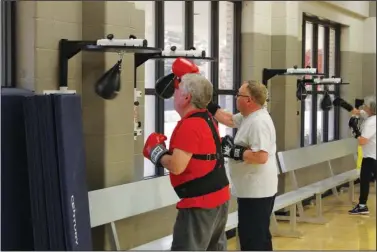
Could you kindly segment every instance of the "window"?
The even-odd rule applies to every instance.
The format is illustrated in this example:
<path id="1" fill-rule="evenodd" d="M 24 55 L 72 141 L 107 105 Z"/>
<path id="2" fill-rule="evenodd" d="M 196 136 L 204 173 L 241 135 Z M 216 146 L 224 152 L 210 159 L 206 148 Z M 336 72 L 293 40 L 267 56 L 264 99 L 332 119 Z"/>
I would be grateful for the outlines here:
<path id="1" fill-rule="evenodd" d="M 323 94 L 318 94 L 317 97 L 317 123 L 316 128 L 317 132 L 316 136 L 317 136 L 316 142 L 319 143 L 323 142 L 323 112 L 320 107 L 320 104 L 324 96 Z"/>
<path id="2" fill-rule="evenodd" d="M 304 146 L 310 145 L 312 142 L 312 111 L 311 107 L 312 103 L 312 96 L 308 95 L 305 100 L 305 104 L 304 117 L 305 118 L 304 123 L 304 132 L 305 144 Z M 313 53 L 312 48 L 312 40 L 313 26 L 311 23 L 307 22 L 305 24 L 305 60 L 304 67 L 308 66 L 312 66 Z M 310 85 L 306 85 L 306 90 L 308 91 L 312 90 L 312 86 Z"/>
<path id="3" fill-rule="evenodd" d="M 156 130 L 156 124 L 155 101 L 155 97 L 153 94 L 149 94 L 147 90 L 153 89 L 155 85 L 155 81 L 156 77 L 155 72 L 155 60 L 149 60 L 144 63 L 144 67 L 140 67 L 139 71 L 144 68 L 145 91 L 144 116 L 144 142 L 150 134 Z M 137 9 L 144 10 L 145 29 L 145 33 L 144 37 L 148 42 L 148 46 L 152 47 L 156 46 L 155 39 L 155 28 L 154 24 L 155 16 L 155 5 L 153 1 L 135 1 L 135 6 Z M 150 177 L 156 175 L 156 171 L 155 167 L 148 159 L 144 158 L 144 177 Z"/>
<path id="4" fill-rule="evenodd" d="M 144 37 L 148 42 L 148 46 L 152 47 L 156 46 L 155 39 L 155 34 L 154 36 L 155 30 L 154 24 L 155 16 L 155 6 L 153 1 L 135 1 L 135 7 L 141 9 L 145 10 L 145 33 Z M 145 88 L 152 89 L 154 88 L 155 84 L 155 61 L 153 60 L 149 60 L 144 63 L 145 75 Z"/>
<path id="5" fill-rule="evenodd" d="M 304 14 L 303 23 L 303 57 L 302 61 L 303 67 L 310 66 L 318 69 L 319 73 L 324 73 L 326 77 L 340 77 L 340 45 L 340 25 L 335 23 Z M 305 146 L 339 139 L 339 108 L 333 108 L 329 111 L 322 111 L 320 105 L 325 94 L 328 93 L 332 100 L 340 94 L 340 86 L 332 85 L 328 86 L 320 85 L 316 86 L 306 85 L 308 95 L 305 101 L 301 101 L 301 123 L 301 146 Z"/>
<path id="6" fill-rule="evenodd" d="M 194 47 L 198 50 L 205 50 L 207 56 L 211 56 L 211 50 L 210 45 L 211 39 L 210 35 L 211 35 L 210 31 L 211 19 L 211 1 L 194 1 L 194 14 L 193 12 L 194 18 L 193 24 L 194 32 Z M 201 61 L 195 61 L 199 68 L 201 74 L 205 76 L 206 78 L 210 79 L 210 63 Z"/>
<path id="7" fill-rule="evenodd" d="M 223 108 L 231 112 L 235 112 L 235 100 L 234 95 L 240 84 L 240 62 L 241 12 L 242 2 L 220 1 L 156 1 L 145 5 L 146 15 L 146 37 L 151 45 L 161 48 L 168 49 L 173 45 L 182 50 L 194 47 L 198 50 L 206 50 L 206 55 L 217 58 L 219 62 L 206 62 L 198 60 L 193 61 L 199 66 L 201 74 L 210 79 L 214 87 L 214 93 L 213 100 Z M 171 72 L 171 66 L 174 59 L 156 60 L 150 60 L 145 63 L 145 85 L 146 89 L 145 106 L 145 122 L 144 129 L 146 138 L 152 131 L 163 132 L 168 138 L 166 144 L 169 148 L 169 142 L 172 132 L 180 118 L 174 107 L 174 99 L 163 100 L 155 95 L 154 85 L 157 79 Z M 144 166 L 144 176 L 162 176 L 168 174 L 166 169 L 155 169 L 149 160 L 146 160 Z M 233 134 L 233 130 L 220 124 L 219 128 L 221 136 L 228 134 Z"/>
<path id="8" fill-rule="evenodd" d="M 144 135 L 145 141 L 148 136 L 152 133 L 156 131 L 155 125 L 156 119 L 156 114 L 154 109 L 155 103 L 155 96 L 151 95 L 146 95 L 145 98 L 144 109 L 145 107 L 144 118 Z M 156 176 L 156 171 L 155 167 L 151 161 L 145 158 L 144 159 L 144 177 Z"/>
<path id="9" fill-rule="evenodd" d="M 335 130 L 335 125 L 334 120 L 335 122 L 335 116 L 334 109 L 331 109 L 328 114 L 328 120 L 329 124 L 328 125 L 328 140 L 331 141 L 335 139 L 335 135 L 334 128 Z M 335 95 L 333 94 L 330 95 L 331 99 L 332 100 L 336 99 L 335 98 Z"/>
<path id="10" fill-rule="evenodd" d="M 229 112 L 234 113 L 236 105 L 235 92 L 241 83 L 237 83 L 234 77 L 235 71 L 234 47 L 235 41 L 234 36 L 235 32 L 234 29 L 235 25 L 234 10 L 235 5 L 233 3 L 225 1 L 219 1 L 219 49 L 218 80 L 218 102 L 221 107 Z M 220 136 L 231 135 L 234 133 L 233 129 L 221 124 L 219 126 Z"/>
<path id="11" fill-rule="evenodd" d="M 330 77 L 335 76 L 335 68 L 336 62 L 335 51 L 335 30 L 336 29 L 330 28 L 329 41 L 329 67 L 328 71 Z M 339 110 L 337 116 L 336 118 L 335 113 L 336 114 L 334 109 L 333 109 L 328 112 L 328 123 L 329 121 L 328 128 L 328 140 L 331 141 L 335 139 L 335 128 L 336 126 L 335 121 L 337 117 L 338 122 L 339 120 Z M 331 91 L 335 91 L 335 86 L 329 86 L 329 90 Z M 332 94 L 330 96 L 332 100 L 334 100 L 336 95 Z M 340 92 L 341 91 L 339 91 L 335 93 L 339 96 Z M 338 52 L 339 54 L 340 52 L 340 48 Z M 338 130 L 338 136 L 339 134 L 339 128 Z"/>
<path id="12" fill-rule="evenodd" d="M 185 38 L 184 27 L 185 19 L 184 21 L 185 11 L 184 13 L 185 5 L 185 1 L 164 1 L 164 8 L 165 13 L 164 18 L 164 36 L 165 50 L 172 46 L 176 46 L 178 50 L 185 50 Z M 166 145 L 169 149 L 169 144 L 170 138 L 175 127 L 180 118 L 179 114 L 174 110 L 174 98 L 164 100 L 164 133 L 167 137 Z M 164 75 L 171 73 L 171 67 L 174 59 L 168 59 L 164 61 Z M 174 15 L 170 14 L 174 13 Z"/>
<path id="13" fill-rule="evenodd" d="M 0 50 L 1 58 L 1 67 L 0 71 L 1 75 L 1 86 L 8 87 L 14 87 L 16 83 L 16 68 L 15 64 L 16 54 L 16 45 L 15 41 L 16 29 L 16 25 L 15 21 L 16 17 L 16 2 L 12 1 L 1 1 L 1 10 L 0 14 L 1 18 L 1 52 Z"/>
<path id="14" fill-rule="evenodd" d="M 304 137 L 305 141 L 305 145 L 303 146 L 311 145 L 312 143 L 312 101 L 312 95 L 310 94 L 308 94 L 305 100 L 304 109 L 305 107 L 304 114 L 304 119 L 305 117 L 304 124 L 305 133 Z"/>
<path id="15" fill-rule="evenodd" d="M 323 73 L 324 73 L 325 69 L 324 68 L 324 27 L 320 25 L 318 27 L 318 41 L 317 60 L 317 66 L 318 72 Z M 318 91 L 323 90 L 323 85 L 318 85 L 320 86 L 316 86 Z"/>
<path id="16" fill-rule="evenodd" d="M 221 108 L 231 113 L 235 112 L 234 111 L 234 105 L 235 97 L 232 95 L 219 95 L 218 99 L 219 101 L 218 103 Z M 219 129 L 220 137 L 222 137 L 226 135 L 233 135 L 233 129 L 226 126 L 222 124 L 219 124 Z"/>
<path id="17" fill-rule="evenodd" d="M 220 16 L 219 21 L 219 57 L 219 89 L 234 90 L 233 73 L 233 47 L 234 43 L 233 39 L 234 35 L 234 5 L 229 2 L 223 1 L 219 3 Z"/>

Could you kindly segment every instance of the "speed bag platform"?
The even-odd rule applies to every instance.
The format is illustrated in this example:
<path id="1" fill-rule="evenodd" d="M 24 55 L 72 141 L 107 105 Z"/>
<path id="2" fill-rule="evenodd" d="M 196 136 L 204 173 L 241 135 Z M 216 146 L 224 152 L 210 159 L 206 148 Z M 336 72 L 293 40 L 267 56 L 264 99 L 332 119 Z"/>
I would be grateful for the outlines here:
<path id="1" fill-rule="evenodd" d="M 26 98 L 35 94 L 31 91 L 15 88 L 2 88 L 1 89 L 1 156 L 1 251 L 29 251 L 34 250 L 33 231 L 29 186 L 29 178 L 27 156 L 25 133 L 23 103 Z"/>
<path id="2" fill-rule="evenodd" d="M 27 98 L 24 104 L 26 126 L 27 148 L 30 154 L 28 158 L 30 177 L 34 178 L 32 200 L 33 209 L 37 208 L 42 211 L 32 212 L 34 225 L 38 227 L 39 234 L 35 234 L 35 242 L 40 241 L 42 246 L 48 246 L 39 250 L 84 250 L 88 251 L 92 250 L 91 232 L 88 195 L 86 180 L 85 155 L 83 134 L 81 100 L 78 95 L 66 94 L 55 94 L 51 95 L 37 95 Z M 49 237 L 47 245 L 41 236 Z M 47 236 L 45 226 L 47 226 Z M 45 221 L 47 225 L 43 225 Z"/>

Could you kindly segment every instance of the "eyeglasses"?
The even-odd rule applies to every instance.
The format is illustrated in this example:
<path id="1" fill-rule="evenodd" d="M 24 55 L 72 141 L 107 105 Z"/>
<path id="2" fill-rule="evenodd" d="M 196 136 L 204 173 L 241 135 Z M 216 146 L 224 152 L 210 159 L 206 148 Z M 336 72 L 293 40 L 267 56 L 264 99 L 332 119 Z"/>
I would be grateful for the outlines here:
<path id="1" fill-rule="evenodd" d="M 246 95 L 242 95 L 238 93 L 236 93 L 235 97 L 238 98 L 238 97 L 242 97 L 251 98 L 251 97 Z"/>
<path id="2" fill-rule="evenodd" d="M 236 93 L 235 96 L 236 100 L 238 97 L 244 97 L 252 99 L 252 97 L 251 96 L 243 95 L 242 95 L 238 93 Z M 267 98 L 266 101 L 267 102 L 269 102 L 271 100 Z"/>

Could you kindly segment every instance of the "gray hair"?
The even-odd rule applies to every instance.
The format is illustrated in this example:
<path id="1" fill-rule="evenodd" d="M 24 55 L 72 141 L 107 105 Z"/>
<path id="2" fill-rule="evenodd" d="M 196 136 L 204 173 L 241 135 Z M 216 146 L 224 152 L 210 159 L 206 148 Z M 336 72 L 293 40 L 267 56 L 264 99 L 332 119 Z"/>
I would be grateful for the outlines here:
<path id="1" fill-rule="evenodd" d="M 376 115 L 376 97 L 374 96 L 368 96 L 364 98 L 364 105 L 368 107 L 371 111 L 373 115 Z"/>
<path id="2" fill-rule="evenodd" d="M 191 74 L 185 74 L 182 78 L 179 88 L 182 89 L 184 94 L 190 94 L 191 96 L 191 104 L 197 108 L 200 109 L 206 108 L 208 104 L 212 99 L 213 93 L 213 87 L 212 83 L 203 76 L 199 74 L 193 73 L 189 73 Z"/>

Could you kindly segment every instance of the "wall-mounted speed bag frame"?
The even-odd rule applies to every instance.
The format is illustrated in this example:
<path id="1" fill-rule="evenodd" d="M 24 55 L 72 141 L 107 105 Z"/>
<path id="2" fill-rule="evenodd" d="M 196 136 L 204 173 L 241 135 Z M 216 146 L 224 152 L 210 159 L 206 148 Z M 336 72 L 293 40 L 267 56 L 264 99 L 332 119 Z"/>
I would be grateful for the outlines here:
<path id="1" fill-rule="evenodd" d="M 75 41 L 64 39 L 59 40 L 59 87 L 67 87 L 68 65 L 68 61 L 78 53 L 82 51 L 97 52 L 127 53 L 137 53 L 142 54 L 157 53 L 161 52 L 161 49 L 153 47 L 148 47 L 147 40 L 143 39 L 136 39 L 136 36 L 130 35 L 129 39 L 114 39 L 114 35 L 109 34 L 106 39 L 100 39 L 96 41 Z"/>
<path id="2" fill-rule="evenodd" d="M 324 85 L 324 95 L 320 103 L 320 106 L 323 111 L 330 111 L 333 106 L 333 101 L 332 103 L 331 98 L 328 92 L 328 86 L 331 85 L 346 85 L 350 83 L 344 82 L 343 82 L 342 78 L 337 78 L 333 76 L 334 77 L 328 78 L 320 77 L 312 80 L 314 81 L 309 85 L 315 86 L 318 85 Z"/>
<path id="3" fill-rule="evenodd" d="M 141 125 L 138 114 L 139 99 L 142 95 L 141 91 L 137 90 L 137 68 L 150 59 L 171 59 L 181 57 L 194 60 L 215 61 L 215 58 L 207 57 L 205 50 L 197 50 L 193 46 L 188 50 L 178 50 L 174 45 L 168 50 L 163 50 L 159 48 L 152 47 L 148 47 L 148 41 L 145 39 L 137 39 L 134 35 L 130 35 L 128 39 L 115 39 L 113 34 L 109 34 L 105 39 L 99 39 L 96 41 L 73 41 L 65 39 L 61 39 L 59 43 L 59 90 L 46 91 L 45 93 L 74 93 L 75 91 L 68 90 L 67 80 L 68 78 L 68 61 L 74 56 L 81 51 L 98 52 L 105 52 L 118 53 L 121 59 L 95 83 L 95 92 L 104 99 L 115 99 L 121 88 L 120 77 L 121 67 L 127 67 L 122 64 L 122 58 L 124 53 L 134 53 L 134 140 L 142 134 Z"/>
<path id="4" fill-rule="evenodd" d="M 134 86 L 136 87 L 137 78 L 136 77 L 137 68 L 143 64 L 150 59 L 155 60 L 174 59 L 180 57 L 193 60 L 207 61 L 209 62 L 217 60 L 212 57 L 207 57 L 205 50 L 198 50 L 194 47 L 192 47 L 188 50 L 177 50 L 177 46 L 173 46 L 169 48 L 171 49 L 162 50 L 156 53 L 135 53 L 134 58 L 135 62 L 134 63 Z M 158 96 L 163 99 L 173 95 L 174 89 L 172 85 L 166 85 L 167 89 L 162 92 L 157 92 Z M 172 81 L 174 76 L 170 74 L 166 75 L 167 76 L 160 77 L 160 82 L 162 77 L 168 81 Z M 142 124 L 139 121 L 135 127 Z"/>
<path id="5" fill-rule="evenodd" d="M 262 83 L 267 86 L 268 81 L 275 76 L 322 76 L 325 74 L 323 73 L 318 73 L 318 70 L 315 68 L 310 68 L 312 67 L 308 66 L 305 68 L 299 68 L 296 66 L 292 67 L 294 68 L 280 69 L 274 69 L 264 68 L 262 74 Z"/>

